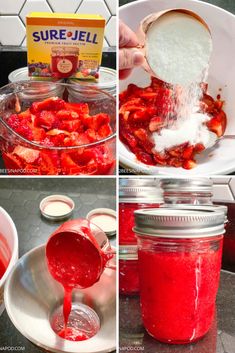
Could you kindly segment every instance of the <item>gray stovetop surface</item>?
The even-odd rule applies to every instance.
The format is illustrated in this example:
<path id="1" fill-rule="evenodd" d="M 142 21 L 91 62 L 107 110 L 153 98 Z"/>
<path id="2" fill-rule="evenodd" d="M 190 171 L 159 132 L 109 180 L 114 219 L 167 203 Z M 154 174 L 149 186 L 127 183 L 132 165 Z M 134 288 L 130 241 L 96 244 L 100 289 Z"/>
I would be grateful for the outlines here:
<path id="1" fill-rule="evenodd" d="M 104 207 L 116 209 L 116 200 L 115 196 L 116 190 L 116 183 L 115 179 L 82 178 L 52 178 L 35 178 L 31 179 L 13 178 L 9 179 L 5 178 L 0 178 L 0 204 L 10 215 L 15 223 L 18 232 L 19 240 L 19 257 L 31 249 L 41 244 L 45 243 L 49 235 L 63 222 L 52 223 L 47 221 L 40 216 L 39 205 L 40 201 L 45 197 L 52 194 L 63 194 L 71 197 L 74 201 L 76 206 L 72 218 L 86 217 L 87 213 L 94 208 Z M 9 352 L 20 351 L 26 353 L 37 353 L 45 351 L 35 346 L 17 331 L 11 322 L 5 310 L 0 319 L 0 351 Z M 110 242 L 115 246 L 115 240 L 113 237 Z"/>
<path id="2" fill-rule="evenodd" d="M 235 274 L 221 270 L 221 277 L 220 286 L 217 298 L 217 318 L 214 322 L 210 331 L 204 338 L 196 343 L 188 345 L 173 345 L 161 344 L 148 335 L 144 329 L 142 323 L 138 296 L 130 297 L 124 296 L 120 296 L 119 314 L 120 326 L 119 324 L 120 340 L 120 352 L 125 353 L 133 352 L 156 353 L 235 353 Z"/>

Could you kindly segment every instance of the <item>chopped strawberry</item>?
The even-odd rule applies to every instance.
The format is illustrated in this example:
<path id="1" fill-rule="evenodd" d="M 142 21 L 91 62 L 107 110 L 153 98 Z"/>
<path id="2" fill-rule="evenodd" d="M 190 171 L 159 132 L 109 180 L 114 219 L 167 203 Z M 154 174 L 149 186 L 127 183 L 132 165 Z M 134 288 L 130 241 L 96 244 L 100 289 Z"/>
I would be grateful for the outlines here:
<path id="1" fill-rule="evenodd" d="M 63 120 L 67 119 L 71 120 L 80 118 L 79 117 L 79 115 L 76 111 L 72 111 L 63 109 L 63 110 L 58 111 L 56 114 L 57 118 Z"/>
<path id="2" fill-rule="evenodd" d="M 40 127 L 45 129 L 48 130 L 58 127 L 59 121 L 55 113 L 52 111 L 43 110 L 38 114 L 37 115 L 34 121 L 34 124 L 36 127 Z"/>
<path id="3" fill-rule="evenodd" d="M 144 163 L 149 165 L 153 165 L 154 163 L 153 164 L 153 159 L 150 154 L 148 154 L 142 151 L 137 151 L 136 154 L 137 159 Z"/>
<path id="4" fill-rule="evenodd" d="M 24 147 L 23 147 L 19 145 L 18 146 L 17 145 L 13 151 L 13 154 L 16 155 L 24 161 L 24 162 L 32 164 L 36 162 L 38 159 L 40 155 L 40 152 L 37 150 Z"/>
<path id="5" fill-rule="evenodd" d="M 32 130 L 32 140 L 36 142 L 40 142 L 44 140 L 46 136 L 46 133 L 44 129 L 42 128 L 38 128 L 34 127 Z"/>
<path id="6" fill-rule="evenodd" d="M 101 139 L 105 138 L 111 135 L 112 133 L 112 129 L 110 125 L 111 124 L 104 124 L 106 125 L 102 125 L 99 129 L 98 131 L 98 135 L 99 135 Z"/>
<path id="7" fill-rule="evenodd" d="M 223 135 L 224 131 L 222 124 L 222 122 L 216 117 L 212 118 L 208 123 L 207 121 L 207 126 L 209 130 L 213 132 L 219 137 L 221 137 Z"/>
<path id="8" fill-rule="evenodd" d="M 150 121 L 149 126 L 149 130 L 152 132 L 156 131 L 160 129 L 164 126 L 164 119 L 162 117 L 158 117 L 157 115 L 157 117 L 153 117 Z"/>
<path id="9" fill-rule="evenodd" d="M 193 154 L 194 148 L 193 146 L 189 146 L 184 149 L 186 150 L 184 150 L 182 155 L 183 159 L 187 159 L 186 160 L 191 158 Z"/>
<path id="10" fill-rule="evenodd" d="M 66 110 L 70 110 L 75 112 L 79 114 L 80 115 L 88 115 L 89 113 L 89 107 L 87 103 L 69 103 L 65 102 L 65 108 Z"/>
<path id="11" fill-rule="evenodd" d="M 23 174 L 22 171 L 24 166 L 22 160 L 15 155 L 14 155 L 10 153 L 2 153 L 2 158 L 3 156 L 4 163 L 7 169 L 8 174 L 11 175 L 19 175 Z"/>
<path id="12" fill-rule="evenodd" d="M 63 120 L 59 122 L 58 127 L 59 129 L 68 131 L 69 132 L 73 132 L 77 131 L 81 128 L 82 124 L 81 120 L 79 119 L 75 119 L 73 120 Z"/>
<path id="13" fill-rule="evenodd" d="M 194 150 L 195 153 L 199 153 L 203 151 L 205 148 L 206 147 L 202 144 L 199 143 L 195 145 Z"/>
<path id="14" fill-rule="evenodd" d="M 61 99 L 57 97 L 53 97 L 44 100 L 40 102 L 35 102 L 31 105 L 30 110 L 31 113 L 35 114 L 42 111 L 43 110 L 57 111 L 65 108 L 65 102 Z"/>
<path id="15" fill-rule="evenodd" d="M 105 124 L 109 124 L 110 122 L 110 118 L 108 114 L 101 113 L 96 115 L 90 116 L 88 116 L 83 118 L 83 122 L 85 126 L 85 127 L 93 129 L 96 131 L 98 131 L 98 130 L 101 126 Z"/>
<path id="16" fill-rule="evenodd" d="M 193 167 L 196 167 L 196 162 L 193 160 L 185 160 L 183 163 L 182 167 L 185 169 L 189 169 L 188 170 L 195 168 Z"/>

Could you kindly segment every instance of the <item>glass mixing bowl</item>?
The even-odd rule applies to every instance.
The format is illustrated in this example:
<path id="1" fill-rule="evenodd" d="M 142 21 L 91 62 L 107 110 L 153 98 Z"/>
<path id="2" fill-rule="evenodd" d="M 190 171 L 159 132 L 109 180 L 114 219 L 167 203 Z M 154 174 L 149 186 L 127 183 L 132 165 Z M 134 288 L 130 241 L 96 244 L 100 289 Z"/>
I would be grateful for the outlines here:
<path id="1" fill-rule="evenodd" d="M 116 141 L 116 102 L 114 97 L 107 93 L 96 88 L 82 86 L 81 88 L 77 85 L 76 90 L 77 94 L 72 100 L 69 96 L 70 84 L 36 81 L 22 81 L 15 83 L 9 84 L 0 89 L 0 145 L 2 156 L 5 166 L 8 175 L 104 175 L 113 174 L 115 169 Z M 18 133 L 8 124 L 8 120 L 11 115 L 24 112 L 35 102 L 39 102 L 52 97 L 58 97 L 69 103 L 87 103 L 90 116 L 102 113 L 110 115 L 110 125 L 112 129 L 112 133 L 108 136 L 97 141 L 83 144 L 68 146 L 58 146 L 33 141 L 24 137 Z M 22 119 L 22 126 L 24 129 L 24 122 Z M 78 132 L 76 136 L 80 136 Z"/>

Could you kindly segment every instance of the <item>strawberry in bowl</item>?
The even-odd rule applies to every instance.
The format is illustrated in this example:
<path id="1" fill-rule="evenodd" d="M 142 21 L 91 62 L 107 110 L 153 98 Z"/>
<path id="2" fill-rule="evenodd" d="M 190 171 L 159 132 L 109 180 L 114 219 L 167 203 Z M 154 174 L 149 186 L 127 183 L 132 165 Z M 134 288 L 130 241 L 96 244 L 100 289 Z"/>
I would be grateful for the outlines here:
<path id="1" fill-rule="evenodd" d="M 2 104 L 5 109 L 1 113 L 1 125 L 0 129 L 2 157 L 9 175 L 98 175 L 113 174 L 115 166 L 115 99 L 102 91 L 103 104 L 95 104 L 95 93 L 92 105 L 85 102 L 86 91 L 83 92 L 83 101 L 77 102 L 68 102 L 66 98 L 66 84 L 58 84 L 64 86 L 63 95 L 46 97 L 29 94 L 31 82 L 23 84 L 27 87 L 22 92 L 7 95 Z M 33 87 L 39 91 L 44 82 L 34 82 Z M 52 84 L 47 82 L 46 86 Z"/>
<path id="2" fill-rule="evenodd" d="M 121 93 L 119 97 L 120 129 L 119 133 L 120 139 L 135 155 L 138 161 L 151 166 L 162 166 L 181 167 L 185 169 L 193 169 L 196 165 L 196 155 L 203 152 L 207 148 L 211 147 L 218 137 L 223 136 L 226 128 L 227 120 L 226 115 L 223 110 L 223 102 L 219 98 L 215 100 L 207 93 L 207 84 L 202 84 L 203 92 L 202 96 L 195 111 L 190 118 L 177 129 L 170 127 L 176 119 L 175 109 L 177 97 L 171 86 L 156 78 L 152 78 L 149 86 L 141 88 L 133 84 L 129 84 L 126 90 Z"/>

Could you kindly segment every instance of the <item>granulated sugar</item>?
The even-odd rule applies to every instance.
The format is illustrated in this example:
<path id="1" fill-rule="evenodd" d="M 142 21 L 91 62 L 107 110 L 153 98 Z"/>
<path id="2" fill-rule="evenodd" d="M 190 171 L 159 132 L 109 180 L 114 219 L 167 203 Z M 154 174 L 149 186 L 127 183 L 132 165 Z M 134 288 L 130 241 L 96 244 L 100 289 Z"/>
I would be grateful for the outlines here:
<path id="1" fill-rule="evenodd" d="M 155 143 L 155 151 L 162 152 L 168 148 L 188 142 L 192 145 L 202 142 L 205 147 L 210 147 L 211 135 L 205 123 L 209 120 L 207 115 L 199 113 L 199 102 L 203 94 L 201 83 L 206 81 L 208 73 L 209 62 L 212 50 L 212 41 L 210 33 L 206 26 L 197 19 L 187 14 L 178 12 L 169 12 L 159 17 L 155 22 L 153 22 L 150 26 L 147 32 L 147 41 L 146 46 L 148 62 L 153 72 L 155 72 L 157 77 L 171 85 L 171 106 L 165 110 L 169 112 L 165 119 L 165 128 L 158 132 L 154 132 L 152 136 Z"/>
<path id="2" fill-rule="evenodd" d="M 151 68 L 160 79 L 168 83 L 186 86 L 193 82 L 199 82 L 202 73 L 208 65 L 212 49 L 212 40 L 209 31 L 204 24 L 192 16 L 187 14 L 175 11 L 171 11 L 164 14 L 151 24 L 147 31 L 146 40 L 146 54 L 148 62 Z"/>

